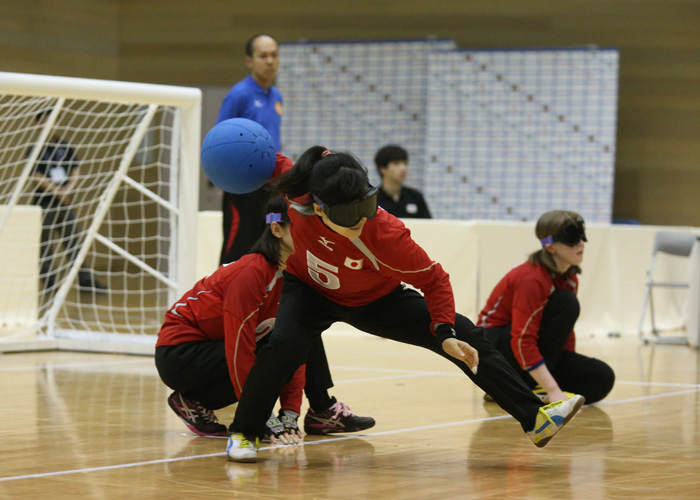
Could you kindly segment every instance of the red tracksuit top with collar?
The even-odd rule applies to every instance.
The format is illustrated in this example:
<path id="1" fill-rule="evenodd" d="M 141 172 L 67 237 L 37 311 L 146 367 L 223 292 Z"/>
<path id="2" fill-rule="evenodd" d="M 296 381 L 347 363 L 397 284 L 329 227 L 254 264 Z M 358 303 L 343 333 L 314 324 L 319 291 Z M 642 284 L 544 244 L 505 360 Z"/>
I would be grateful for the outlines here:
<path id="1" fill-rule="evenodd" d="M 166 312 L 164 323 L 158 335 L 156 346 L 177 345 L 187 342 L 223 340 L 230 374 L 236 394 L 239 399 L 248 374 L 254 362 L 256 342 L 273 330 L 283 280 L 277 266 L 271 264 L 260 254 L 248 254 L 233 263 L 222 265 L 212 274 L 202 279 Z M 305 383 L 305 366 L 302 365 L 288 384 L 284 386 L 280 397 L 281 407 L 300 413 L 303 387 Z"/>
<path id="2" fill-rule="evenodd" d="M 403 282 L 421 290 L 425 296 L 432 320 L 431 327 L 432 334 L 436 323 L 455 323 L 455 310 L 453 292 L 448 275 L 438 263 L 430 259 L 426 253 L 411 237 L 410 232 L 399 219 L 380 208 L 374 218 L 367 221 L 359 238 L 349 239 L 334 232 L 323 223 L 321 219 L 306 207 L 291 203 L 288 213 L 291 221 L 291 232 L 296 251 L 288 258 L 286 271 L 296 276 L 312 288 L 334 302 L 347 306 L 359 306 L 368 304 L 388 294 Z"/>
<path id="3" fill-rule="evenodd" d="M 540 325 L 544 309 L 551 294 L 558 289 L 564 289 L 577 293 L 578 279 L 575 273 L 564 278 L 559 276 L 554 278 L 544 267 L 526 262 L 509 271 L 499 282 L 493 290 L 479 316 L 478 325 L 487 328 L 498 326 L 511 325 L 511 347 L 516 359 L 524 370 L 530 371 L 544 362 L 537 345 Z M 573 330 L 564 347 L 571 351 L 575 351 L 575 334 Z"/>

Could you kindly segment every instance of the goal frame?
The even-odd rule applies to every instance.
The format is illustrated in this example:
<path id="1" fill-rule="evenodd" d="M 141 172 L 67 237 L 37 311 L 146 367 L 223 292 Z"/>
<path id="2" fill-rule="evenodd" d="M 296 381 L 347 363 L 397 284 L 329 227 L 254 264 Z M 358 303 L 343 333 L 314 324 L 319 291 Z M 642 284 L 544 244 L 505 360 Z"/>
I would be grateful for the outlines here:
<path id="1" fill-rule="evenodd" d="M 176 133 L 173 137 L 173 163 L 178 164 L 178 177 L 171 179 L 171 186 L 177 197 L 176 222 L 173 227 L 171 258 L 175 261 L 168 279 L 161 278 L 168 286 L 169 303 L 173 303 L 196 279 L 197 227 L 199 198 L 199 160 L 201 133 L 201 90 L 197 88 L 78 78 L 0 72 L 0 94 L 57 98 L 61 104 L 65 99 L 73 99 L 120 103 L 124 102 L 148 106 L 151 116 L 158 105 L 176 108 Z M 52 309 L 47 326 L 37 328 L 36 338 L 0 339 L 0 352 L 59 349 L 142 354 L 152 354 L 157 335 L 100 332 L 57 329 L 52 322 L 78 271 L 76 265 L 56 294 L 57 307 Z M 104 217 L 117 190 L 126 177 L 130 161 L 129 155 L 134 155 L 148 123 L 137 129 L 114 178 L 114 185 L 100 201 L 95 218 Z M 81 262 L 97 235 L 98 223 L 88 233 L 75 261 Z M 17 202 L 18 196 L 13 195 L 5 214 L 0 216 L 0 230 Z M 146 264 L 135 263 L 146 272 L 153 274 Z M 25 169 L 18 182 L 25 180 L 30 170 Z M 142 193 L 148 196 L 148 190 L 144 188 Z M 55 112 L 48 118 L 55 120 Z M 115 244 L 111 248 L 118 252 Z"/>

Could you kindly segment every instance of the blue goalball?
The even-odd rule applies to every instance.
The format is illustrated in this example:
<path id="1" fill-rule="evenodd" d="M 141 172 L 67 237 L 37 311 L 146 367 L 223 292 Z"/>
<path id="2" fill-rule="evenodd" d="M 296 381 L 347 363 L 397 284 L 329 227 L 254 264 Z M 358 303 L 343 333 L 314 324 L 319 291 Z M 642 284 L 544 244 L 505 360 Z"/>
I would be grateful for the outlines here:
<path id="1" fill-rule="evenodd" d="M 261 187 L 271 176 L 274 170 L 276 162 L 276 147 L 272 138 L 265 128 L 256 122 L 242 118 L 234 118 L 220 122 L 209 131 L 203 140 L 201 152 L 201 162 L 204 172 L 214 185 L 227 192 L 237 194 L 243 194 L 251 192 Z"/>

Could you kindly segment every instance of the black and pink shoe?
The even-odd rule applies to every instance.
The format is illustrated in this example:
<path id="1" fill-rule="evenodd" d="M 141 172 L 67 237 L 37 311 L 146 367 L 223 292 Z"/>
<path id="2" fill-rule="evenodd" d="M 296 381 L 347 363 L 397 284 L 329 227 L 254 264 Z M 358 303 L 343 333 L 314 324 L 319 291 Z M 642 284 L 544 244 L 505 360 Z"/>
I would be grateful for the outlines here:
<path id="1" fill-rule="evenodd" d="M 334 404 L 323 412 L 316 413 L 311 409 L 308 410 L 304 420 L 304 429 L 307 434 L 312 435 L 323 435 L 331 433 L 344 433 L 355 432 L 371 428 L 375 425 L 375 420 L 371 417 L 362 417 L 355 415 L 345 403 L 339 402 L 333 398 Z"/>
<path id="2" fill-rule="evenodd" d="M 219 436 L 228 434 L 226 426 L 219 423 L 213 411 L 206 408 L 200 403 L 196 401 L 188 399 L 179 392 L 175 391 L 168 398 L 168 404 L 171 408 L 190 430 L 196 434 L 202 436 Z"/>

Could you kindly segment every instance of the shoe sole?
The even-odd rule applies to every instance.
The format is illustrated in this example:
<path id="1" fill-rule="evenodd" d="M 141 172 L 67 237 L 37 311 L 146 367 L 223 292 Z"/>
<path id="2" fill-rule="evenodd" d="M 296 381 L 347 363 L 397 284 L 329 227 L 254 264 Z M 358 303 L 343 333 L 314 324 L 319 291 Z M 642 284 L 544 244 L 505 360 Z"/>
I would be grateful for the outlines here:
<path id="1" fill-rule="evenodd" d="M 553 434 L 541 440 L 537 443 L 534 444 L 538 447 L 543 447 L 576 415 L 580 409 L 585 403 L 585 398 L 582 396 L 578 401 L 578 403 L 574 406 L 574 410 L 568 414 L 561 426 L 557 426 Z"/>
<path id="2" fill-rule="evenodd" d="M 223 432 L 215 433 L 217 432 L 208 433 L 200 431 L 195 427 L 188 423 L 183 419 L 181 418 L 189 430 L 195 434 L 202 437 L 213 436 L 227 436 L 231 434 L 228 432 Z"/>
<path id="3" fill-rule="evenodd" d="M 352 432 L 354 431 L 341 430 L 333 428 L 314 429 L 310 429 L 304 428 L 306 435 L 325 435 L 333 433 L 343 433 Z"/>
<path id="4" fill-rule="evenodd" d="M 257 456 L 253 457 L 246 457 L 234 458 L 227 454 L 228 460 L 232 462 L 239 463 L 253 463 L 257 462 Z"/>
<path id="5" fill-rule="evenodd" d="M 321 428 L 307 428 L 305 425 L 304 429 L 305 433 L 309 435 L 325 435 L 335 433 L 350 433 L 357 432 L 372 428 L 377 424 L 374 420 L 370 425 L 361 426 L 357 426 L 352 428 L 335 428 L 331 427 Z"/>

